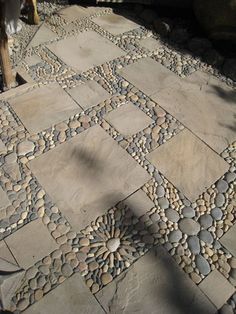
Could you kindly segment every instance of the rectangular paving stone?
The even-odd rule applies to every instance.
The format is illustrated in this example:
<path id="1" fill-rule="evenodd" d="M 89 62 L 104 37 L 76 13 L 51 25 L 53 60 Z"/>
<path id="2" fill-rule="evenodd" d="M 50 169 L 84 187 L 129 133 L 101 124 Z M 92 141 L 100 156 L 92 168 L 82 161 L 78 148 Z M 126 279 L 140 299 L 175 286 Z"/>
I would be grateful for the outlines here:
<path id="1" fill-rule="evenodd" d="M 142 39 L 139 43 L 140 46 L 145 48 L 151 51 L 154 51 L 162 47 L 163 46 L 160 41 L 151 37 L 146 38 Z"/>
<path id="2" fill-rule="evenodd" d="M 128 206 L 128 207 L 137 218 L 138 218 L 144 215 L 155 206 L 154 204 L 146 194 L 146 193 L 143 192 L 145 191 L 139 190 L 137 191 L 126 199 L 125 199 L 123 203 Z"/>
<path id="3" fill-rule="evenodd" d="M 147 95 L 149 96 L 154 93 L 158 91 L 158 90 L 167 86 L 174 80 L 176 80 L 177 75 L 172 72 L 156 61 L 148 57 L 149 58 L 144 58 L 132 64 L 125 67 L 117 72 L 128 81 L 138 88 Z"/>
<path id="4" fill-rule="evenodd" d="M 93 21 L 97 24 L 102 28 L 114 35 L 122 34 L 122 33 L 130 31 L 139 27 L 141 25 L 139 25 L 131 20 L 122 16 L 115 14 L 108 14 L 110 15 L 105 15 L 94 18 Z"/>
<path id="5" fill-rule="evenodd" d="M 223 275 L 216 269 L 210 273 L 199 285 L 200 288 L 206 295 L 215 306 L 219 309 L 225 304 L 235 291 L 235 289 Z"/>
<path id="6" fill-rule="evenodd" d="M 7 194 L 1 187 L 0 185 L 0 210 L 4 209 L 10 205 L 10 202 L 8 198 Z"/>
<path id="7" fill-rule="evenodd" d="M 46 129 L 58 123 L 63 121 L 76 114 L 82 111 L 81 109 L 61 87 L 57 83 L 53 83 L 39 88 L 37 88 L 19 96 L 9 101 L 13 109 L 19 117 L 26 128 L 31 134 L 37 133 Z"/>
<path id="8" fill-rule="evenodd" d="M 71 37 L 48 45 L 48 48 L 65 63 L 69 66 L 74 69 L 78 72 L 82 72 L 94 67 L 110 61 L 123 55 L 125 55 L 125 52 L 105 38 L 93 31 L 86 31 L 79 34 L 74 37 Z"/>
<path id="9" fill-rule="evenodd" d="M 111 283 L 96 294 L 98 301 L 108 313 L 122 313 L 126 314 L 135 313 L 144 314 L 142 313 L 163 314 L 216 314 L 216 309 L 201 291 L 179 267 L 167 252 L 161 247 L 153 249 L 131 266 L 127 272 L 119 276 Z"/>
<path id="10" fill-rule="evenodd" d="M 78 231 L 85 227 L 97 217 L 121 200 L 125 198 L 140 187 L 150 179 L 150 175 L 100 127 L 97 125 L 74 137 L 74 138 L 50 151 L 36 158 L 30 162 L 30 167 L 33 172 L 41 184 L 46 190 L 60 209 L 68 219 L 72 226 Z"/>
<path id="11" fill-rule="evenodd" d="M 30 42 L 27 48 L 28 49 L 39 45 L 54 39 L 57 37 L 57 34 L 51 31 L 49 27 L 48 27 L 44 24 L 42 24 Z"/>
<path id="12" fill-rule="evenodd" d="M 112 111 L 105 116 L 105 119 L 119 132 L 126 137 L 132 136 L 133 135 L 141 131 L 145 128 L 147 127 L 154 122 L 154 121 L 141 110 L 136 107 L 136 106 L 129 102 Z"/>
<path id="13" fill-rule="evenodd" d="M 85 110 L 99 104 L 101 102 L 102 102 L 111 97 L 111 95 L 95 81 L 88 81 L 88 82 L 76 86 L 67 91 L 76 102 Z"/>
<path id="14" fill-rule="evenodd" d="M 220 241 L 224 247 L 225 246 L 236 258 L 236 224 L 230 228 L 220 239 Z"/>
<path id="15" fill-rule="evenodd" d="M 228 87 L 223 83 L 213 77 L 201 72 L 197 72 L 184 79 L 176 77 L 176 80 L 170 84 L 164 84 L 150 97 L 167 111 L 175 117 L 218 153 L 220 153 L 231 143 L 236 139 L 235 119 L 236 113 L 236 92 L 232 89 Z"/>
<path id="16" fill-rule="evenodd" d="M 70 23 L 76 20 L 80 20 L 81 19 L 89 16 L 93 14 L 97 13 L 103 9 L 104 8 L 96 7 L 91 7 L 93 6 L 85 7 L 77 5 L 73 5 L 61 10 L 58 12 L 61 17 L 64 18 L 67 23 Z"/>
<path id="17" fill-rule="evenodd" d="M 44 257 L 48 255 L 58 247 L 47 228 L 39 218 L 29 223 L 6 238 L 5 237 L 5 241 L 19 265 L 21 268 L 27 269 L 38 261 Z"/>
<path id="18" fill-rule="evenodd" d="M 28 308 L 24 313 L 27 314 L 44 314 L 48 313 L 65 314 L 89 314 L 93 313 L 100 314 L 106 314 L 95 298 L 90 292 L 83 281 L 81 275 L 77 273 L 68 279 L 59 286 L 50 292 L 39 301 Z"/>
<path id="19" fill-rule="evenodd" d="M 210 187 L 210 185 L 216 182 L 229 169 L 229 165 L 217 154 L 193 134 L 189 130 L 185 129 L 171 139 L 166 143 L 147 155 L 147 159 L 178 189 L 191 201 L 194 202 L 198 196 L 204 192 L 206 188 Z"/>

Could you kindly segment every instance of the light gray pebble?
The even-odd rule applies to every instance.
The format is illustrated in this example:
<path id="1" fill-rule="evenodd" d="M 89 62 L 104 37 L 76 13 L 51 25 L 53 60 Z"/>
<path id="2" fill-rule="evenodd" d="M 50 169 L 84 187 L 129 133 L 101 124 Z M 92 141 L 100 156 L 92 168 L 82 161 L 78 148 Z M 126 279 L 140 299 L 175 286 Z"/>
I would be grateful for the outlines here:
<path id="1" fill-rule="evenodd" d="M 209 244 L 213 243 L 213 238 L 210 232 L 206 230 L 201 230 L 199 234 L 199 236 L 200 240 L 206 243 L 210 243 Z"/>
<path id="2" fill-rule="evenodd" d="M 182 210 L 183 216 L 187 218 L 193 218 L 195 216 L 195 212 L 193 208 L 188 206 L 189 207 L 184 207 Z"/>
<path id="3" fill-rule="evenodd" d="M 158 184 L 161 185 L 163 182 L 163 180 L 159 173 L 155 171 L 154 173 L 154 177 Z"/>
<path id="4" fill-rule="evenodd" d="M 39 267 L 39 271 L 45 275 L 48 275 L 50 271 L 48 265 L 43 265 Z"/>
<path id="5" fill-rule="evenodd" d="M 188 246 L 191 252 L 195 255 L 199 254 L 200 252 L 200 242 L 197 236 L 189 236 L 187 240 Z"/>
<path id="6" fill-rule="evenodd" d="M 223 212 L 217 207 L 216 207 L 211 210 L 211 214 L 214 219 L 218 221 L 219 219 L 220 221 L 223 215 Z"/>
<path id="7" fill-rule="evenodd" d="M 235 179 L 236 181 L 236 174 L 231 172 L 228 172 L 226 175 L 226 179 L 228 183 L 230 183 L 234 181 Z"/>
<path id="8" fill-rule="evenodd" d="M 165 212 L 166 216 L 170 221 L 174 222 L 178 222 L 178 221 L 180 218 L 179 213 L 176 211 L 170 208 L 168 208 Z"/>
<path id="9" fill-rule="evenodd" d="M 159 185 L 157 188 L 156 192 L 158 197 L 159 197 L 159 198 L 164 196 L 165 194 L 165 190 L 163 186 Z"/>
<path id="10" fill-rule="evenodd" d="M 215 203 L 216 207 L 220 207 L 224 205 L 225 201 L 225 196 L 222 194 L 220 193 L 216 195 Z"/>
<path id="11" fill-rule="evenodd" d="M 206 214 L 205 214 L 201 216 L 200 215 L 199 222 L 202 228 L 203 227 L 205 229 L 210 228 L 208 227 L 212 226 L 213 220 L 211 216 L 212 215 Z"/>
<path id="12" fill-rule="evenodd" d="M 179 230 L 174 230 L 170 232 L 169 236 L 169 240 L 171 243 L 178 242 L 179 242 L 182 237 L 182 232 Z"/>
<path id="13" fill-rule="evenodd" d="M 225 193 L 228 189 L 228 187 L 229 187 L 227 182 L 224 180 L 220 180 L 216 183 L 216 187 L 220 194 L 221 193 Z"/>
<path id="14" fill-rule="evenodd" d="M 73 272 L 73 268 L 67 263 L 66 263 L 64 264 L 63 265 L 61 269 L 62 273 L 65 277 L 67 277 L 71 276 Z"/>
<path id="15" fill-rule="evenodd" d="M 203 275 L 207 275 L 211 270 L 208 262 L 202 255 L 196 255 L 195 262 L 196 262 L 196 266 L 201 274 Z"/>
<path id="16" fill-rule="evenodd" d="M 167 209 L 169 206 L 169 201 L 164 197 L 162 197 L 158 199 L 158 203 L 161 208 L 163 209 Z"/>
<path id="17" fill-rule="evenodd" d="M 160 220 L 160 215 L 157 213 L 153 213 L 150 217 L 153 222 L 156 222 Z"/>
<path id="18" fill-rule="evenodd" d="M 188 218 L 183 218 L 179 223 L 179 227 L 182 232 L 187 234 L 188 235 L 195 235 L 200 231 L 200 227 L 199 223 L 192 219 Z"/>

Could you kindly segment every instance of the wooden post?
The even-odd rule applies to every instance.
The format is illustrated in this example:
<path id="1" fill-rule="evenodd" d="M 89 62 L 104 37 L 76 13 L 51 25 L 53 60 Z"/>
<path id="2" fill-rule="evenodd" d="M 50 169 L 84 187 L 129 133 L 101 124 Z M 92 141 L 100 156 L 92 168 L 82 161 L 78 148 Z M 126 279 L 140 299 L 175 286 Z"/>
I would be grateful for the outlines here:
<path id="1" fill-rule="evenodd" d="M 10 61 L 8 46 L 8 38 L 5 29 L 5 2 L 4 0 L 0 0 L 0 63 L 2 71 L 3 81 L 4 88 L 9 89 L 15 85 L 15 80 L 13 75 L 12 72 Z"/>

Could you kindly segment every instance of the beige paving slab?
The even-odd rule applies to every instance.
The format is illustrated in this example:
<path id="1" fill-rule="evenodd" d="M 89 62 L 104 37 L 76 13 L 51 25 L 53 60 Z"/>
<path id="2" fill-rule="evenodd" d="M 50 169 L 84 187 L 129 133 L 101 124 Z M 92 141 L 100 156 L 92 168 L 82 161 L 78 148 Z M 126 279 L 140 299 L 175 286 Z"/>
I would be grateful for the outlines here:
<path id="1" fill-rule="evenodd" d="M 84 7 L 82 6 L 77 5 L 73 5 L 59 11 L 58 13 L 65 19 L 67 23 L 70 23 L 76 20 L 78 20 L 98 12 L 102 10 L 102 8 L 89 6 Z"/>
<path id="2" fill-rule="evenodd" d="M 111 97 L 111 95 L 95 81 L 89 81 L 85 83 L 77 86 L 68 90 L 68 92 L 75 101 L 85 110 L 99 104 L 101 102 Z"/>
<path id="3" fill-rule="evenodd" d="M 1 139 L 0 141 L 0 154 L 3 154 L 7 152 L 7 149 L 5 145 L 2 141 Z"/>
<path id="4" fill-rule="evenodd" d="M 166 143 L 147 155 L 147 159 L 192 202 L 194 202 L 198 196 L 204 192 L 206 188 L 210 187 L 210 185 L 214 183 L 229 169 L 229 165 L 217 154 L 204 143 L 189 131 L 190 130 L 185 129 L 171 139 Z"/>
<path id="5" fill-rule="evenodd" d="M 102 308 L 86 286 L 80 274 L 75 274 L 45 296 L 41 300 L 30 307 L 23 313 L 28 314 L 44 314 L 49 313 L 64 314 L 89 314 L 93 313 L 98 314 L 105 314 Z"/>
<path id="6" fill-rule="evenodd" d="M 105 116 L 105 119 L 118 131 L 123 135 L 127 137 L 135 134 L 147 127 L 155 121 L 153 120 L 142 111 L 136 107 L 136 106 L 129 102 L 112 111 Z"/>
<path id="7" fill-rule="evenodd" d="M 10 201 L 9 200 L 6 192 L 4 191 L 3 190 L 0 185 L 0 210 L 4 209 L 8 206 L 10 205 Z"/>
<path id="8" fill-rule="evenodd" d="M 172 82 L 176 80 L 177 75 L 172 72 L 156 61 L 151 58 L 147 57 L 125 67 L 117 72 L 128 81 L 138 88 L 148 96 L 167 86 L 169 86 Z"/>
<path id="9" fill-rule="evenodd" d="M 26 93 L 10 100 L 9 102 L 13 109 L 19 117 L 26 128 L 31 134 L 37 133 L 46 129 L 54 125 L 67 119 L 77 113 L 81 112 L 82 110 L 60 86 L 56 83 L 53 83 L 46 86 L 40 87 Z"/>
<path id="10" fill-rule="evenodd" d="M 97 217 L 121 200 L 125 198 L 140 187 L 151 178 L 149 174 L 124 151 L 101 127 L 97 125 L 78 135 L 71 140 L 40 156 L 30 162 L 30 167 L 33 172 L 39 181 L 59 207 L 59 208 L 68 219 L 74 229 L 78 231 L 85 227 Z"/>
<path id="11" fill-rule="evenodd" d="M 235 289 L 223 275 L 216 269 L 210 273 L 199 285 L 200 288 L 206 295 L 215 306 L 219 309 L 225 304 L 235 291 Z"/>
<path id="12" fill-rule="evenodd" d="M 230 228 L 220 239 L 220 242 L 236 257 L 236 224 Z"/>
<path id="13" fill-rule="evenodd" d="M 87 70 L 91 68 L 112 60 L 125 54 L 125 52 L 105 38 L 93 31 L 86 31 L 79 34 L 74 37 L 71 37 L 48 45 L 48 48 L 56 55 L 66 64 L 74 69 L 78 72 L 82 72 Z"/>
<path id="14" fill-rule="evenodd" d="M 139 43 L 139 45 L 151 51 L 153 51 L 157 50 L 163 46 L 160 41 L 151 37 L 147 37 L 149 38 L 142 39 Z"/>
<path id="15" fill-rule="evenodd" d="M 164 84 L 157 92 L 152 95 L 152 99 L 155 101 L 167 111 L 178 119 L 182 123 L 186 126 L 217 152 L 220 153 L 231 143 L 236 140 L 236 91 L 232 89 L 213 77 L 201 72 L 197 72 L 185 79 L 178 78 L 171 85 Z"/>
<path id="16" fill-rule="evenodd" d="M 48 27 L 44 24 L 42 24 L 32 39 L 27 48 L 29 48 L 28 49 L 39 45 L 54 39 L 57 37 L 57 34 L 51 31 L 49 27 Z"/>
<path id="17" fill-rule="evenodd" d="M 4 259 L 4 260 L 9 262 L 13 264 L 17 263 L 16 262 L 12 254 L 6 244 L 4 240 L 0 241 L 0 259 Z"/>
<path id="18" fill-rule="evenodd" d="M 94 22 L 107 31 L 114 35 L 122 34 L 122 33 L 130 31 L 139 27 L 141 25 L 139 25 L 131 20 L 120 15 L 116 14 L 108 14 L 110 15 L 105 15 L 94 18 L 93 21 Z"/>
<path id="19" fill-rule="evenodd" d="M 26 57 L 24 61 L 30 66 L 36 65 L 37 64 L 41 62 L 42 62 L 42 60 L 39 56 L 35 55 L 33 55 L 29 57 Z"/>
<path id="20" fill-rule="evenodd" d="M 138 218 L 144 215 L 145 214 L 155 206 L 154 204 L 146 194 L 141 190 L 139 190 L 127 198 L 124 202 L 124 204 L 128 206 L 128 208 L 132 211 L 134 215 Z"/>
<path id="21" fill-rule="evenodd" d="M 19 265 L 22 268 L 26 269 L 33 265 L 44 257 L 48 255 L 58 247 L 47 228 L 42 222 L 40 218 L 29 223 L 6 238 L 5 237 L 5 241 Z"/>
<path id="22" fill-rule="evenodd" d="M 111 283 L 96 294 L 97 299 L 108 313 L 119 313 L 128 314 L 132 313 L 167 314 L 216 314 L 216 309 L 204 295 L 201 291 L 179 267 L 170 256 L 162 247 L 153 249 L 147 254 L 130 267 L 126 273 L 121 275 Z"/>

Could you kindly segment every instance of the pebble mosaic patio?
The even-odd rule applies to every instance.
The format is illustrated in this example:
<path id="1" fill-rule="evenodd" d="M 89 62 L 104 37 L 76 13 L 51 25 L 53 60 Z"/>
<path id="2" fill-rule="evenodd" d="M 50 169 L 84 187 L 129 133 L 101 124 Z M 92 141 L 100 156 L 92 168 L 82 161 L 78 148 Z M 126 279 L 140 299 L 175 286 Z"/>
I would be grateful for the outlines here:
<path id="1" fill-rule="evenodd" d="M 187 313 L 234 313 L 236 297 L 236 231 L 235 227 L 236 185 L 236 137 L 235 126 L 236 106 L 229 94 L 235 99 L 235 89 L 216 77 L 199 59 L 183 54 L 164 44 L 156 34 L 135 22 L 113 13 L 110 8 L 84 8 L 76 6 L 66 8 L 42 24 L 24 54 L 24 59 L 21 65 L 34 81 L 24 90 L 0 101 L 0 296 L 4 305 L 13 312 L 30 314 L 43 313 Z"/>

